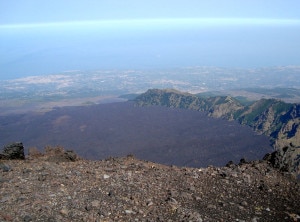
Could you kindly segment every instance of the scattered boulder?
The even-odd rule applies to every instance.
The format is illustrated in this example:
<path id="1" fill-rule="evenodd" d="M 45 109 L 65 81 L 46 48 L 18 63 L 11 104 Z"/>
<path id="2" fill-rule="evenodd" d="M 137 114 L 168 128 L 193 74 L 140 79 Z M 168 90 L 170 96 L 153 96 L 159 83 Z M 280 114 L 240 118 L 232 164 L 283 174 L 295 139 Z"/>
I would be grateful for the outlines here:
<path id="1" fill-rule="evenodd" d="M 72 152 L 73 153 L 68 152 L 64 152 L 64 153 L 53 155 L 45 155 L 44 157 L 46 161 L 53 162 L 73 162 L 77 160 L 79 160 L 79 159 L 76 154 Z"/>
<path id="2" fill-rule="evenodd" d="M 11 167 L 9 165 L 2 163 L 0 163 L 0 170 L 4 172 L 7 172 L 11 170 Z"/>
<path id="3" fill-rule="evenodd" d="M 241 158 L 243 159 L 240 159 L 239 165 L 242 165 L 247 163 L 246 159 L 245 158 Z"/>
<path id="4" fill-rule="evenodd" d="M 51 147 L 53 146 L 46 146 L 44 150 L 44 152 L 40 152 L 37 148 L 33 147 L 34 148 L 29 148 L 28 154 L 28 158 L 31 159 L 41 159 L 52 162 L 73 162 L 81 159 L 80 158 L 73 150 L 65 150 L 63 147 L 59 146 Z"/>
<path id="5" fill-rule="evenodd" d="M 0 159 L 25 159 L 24 151 L 24 147 L 22 143 L 20 142 L 16 142 L 9 144 L 5 146 L 4 147 L 2 154 L 0 155 Z"/>
<path id="6" fill-rule="evenodd" d="M 46 158 L 48 161 L 61 162 L 68 162 L 72 161 L 72 162 L 80 159 L 78 155 L 72 150 L 66 150 L 65 152 L 64 148 L 59 146 L 53 147 L 48 146 L 48 147 L 45 148 L 45 154 Z"/>
<path id="7" fill-rule="evenodd" d="M 78 155 L 72 150 L 68 150 L 64 152 L 64 157 L 66 160 L 67 161 L 72 161 L 72 162 L 76 161 L 80 159 Z"/>
<path id="8" fill-rule="evenodd" d="M 291 145 L 287 146 L 278 149 L 272 153 L 266 154 L 263 159 L 268 161 L 273 167 L 278 169 L 284 172 L 287 172 L 292 173 L 298 175 L 300 174 L 300 148 L 298 147 L 294 147 L 293 144 L 289 144 Z"/>

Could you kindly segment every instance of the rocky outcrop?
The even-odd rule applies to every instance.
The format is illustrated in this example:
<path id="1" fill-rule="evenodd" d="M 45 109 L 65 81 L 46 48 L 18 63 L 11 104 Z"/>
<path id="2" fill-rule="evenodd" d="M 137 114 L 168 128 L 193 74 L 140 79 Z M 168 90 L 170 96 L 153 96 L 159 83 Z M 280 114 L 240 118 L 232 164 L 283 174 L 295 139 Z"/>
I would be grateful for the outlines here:
<path id="1" fill-rule="evenodd" d="M 22 143 L 20 142 L 17 142 L 9 144 L 5 146 L 4 145 L 3 151 L 0 155 L 0 159 L 25 159 L 24 151 L 24 147 Z"/>
<path id="2" fill-rule="evenodd" d="M 275 142 L 275 147 L 279 147 L 278 148 L 287 146 L 291 144 L 292 144 L 292 146 L 300 148 L 300 114 L 294 116 L 290 116 L 290 118 L 286 118 L 286 122 L 282 126 L 278 132 L 277 134 L 277 138 Z M 300 106 L 299 106 L 295 108 L 291 111 L 296 111 L 296 109 L 300 110 Z"/>
<path id="3" fill-rule="evenodd" d="M 295 173 L 296 175 L 300 175 L 300 104 L 289 104 L 273 99 L 263 99 L 256 102 L 252 105 L 244 108 L 244 111 L 236 118 L 241 124 L 245 124 L 250 126 L 257 132 L 270 136 L 273 146 L 275 150 L 272 154 L 271 162 L 273 166 L 278 168 L 283 171 Z"/>
<path id="4" fill-rule="evenodd" d="M 300 172 L 300 148 L 297 148 L 290 145 L 282 148 L 278 148 L 277 150 L 270 154 L 266 154 L 264 158 L 264 160 L 265 160 L 269 161 L 271 165 L 275 168 L 277 168 L 285 172 L 294 172 L 299 178 Z"/>
<path id="5" fill-rule="evenodd" d="M 33 147 L 31 148 L 29 148 L 28 154 L 28 158 L 31 159 L 39 159 L 48 161 L 53 162 L 72 162 L 77 161 L 81 159 L 73 150 L 64 150 L 64 148 L 60 146 L 53 147 L 51 146 L 46 146 L 43 153 L 41 152 L 37 149 Z"/>
<path id="6" fill-rule="evenodd" d="M 236 120 L 240 123 L 251 127 L 257 132 L 269 136 L 275 150 L 276 150 L 280 153 L 285 152 L 283 148 L 291 146 L 288 153 L 295 152 L 294 154 L 284 155 L 284 159 L 283 162 L 290 162 L 289 167 L 282 167 L 279 163 L 280 169 L 288 169 L 289 172 L 299 172 L 299 164 L 292 159 L 291 158 L 297 157 L 300 146 L 300 104 L 290 104 L 274 99 L 262 99 L 247 106 L 242 104 L 237 100 L 229 96 L 219 96 L 206 98 L 202 98 L 195 95 L 180 92 L 173 90 L 165 90 L 151 89 L 136 98 L 135 101 L 137 104 L 142 106 L 157 105 L 172 107 L 189 109 L 207 112 L 209 116 L 231 120 Z"/>
<path id="7" fill-rule="evenodd" d="M 275 151 L 271 154 L 270 159 L 271 164 L 283 171 L 295 173 L 296 175 L 300 175 L 300 104 L 289 104 L 273 99 L 263 99 L 256 102 L 252 105 L 244 108 L 244 112 L 239 115 L 237 119 L 240 123 L 248 125 L 252 127 L 257 132 L 270 136 Z"/>

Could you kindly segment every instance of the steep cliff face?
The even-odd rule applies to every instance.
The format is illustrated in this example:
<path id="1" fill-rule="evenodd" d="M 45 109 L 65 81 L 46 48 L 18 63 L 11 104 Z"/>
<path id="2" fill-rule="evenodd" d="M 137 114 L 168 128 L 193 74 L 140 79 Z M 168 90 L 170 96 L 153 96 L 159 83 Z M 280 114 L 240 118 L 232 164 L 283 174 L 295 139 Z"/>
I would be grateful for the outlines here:
<path id="1" fill-rule="evenodd" d="M 135 100 L 136 103 L 141 106 L 157 105 L 170 107 L 175 108 L 181 108 L 202 111 L 206 111 L 202 108 L 204 104 L 204 100 L 194 95 L 187 93 L 182 93 L 178 91 L 170 89 L 163 90 L 155 89 L 151 89 L 137 97 Z"/>
<path id="2" fill-rule="evenodd" d="M 207 112 L 209 116 L 231 120 L 236 120 L 245 125 L 252 127 L 256 132 L 270 136 L 274 148 L 280 153 L 285 153 L 283 149 L 289 148 L 289 155 L 285 155 L 285 161 L 290 161 L 288 171 L 296 171 L 300 172 L 299 168 L 300 166 L 300 104 L 288 104 L 278 100 L 272 99 L 262 99 L 248 106 L 244 106 L 237 100 L 229 96 L 221 96 L 206 98 L 201 98 L 195 95 L 180 92 L 173 90 L 165 90 L 151 89 L 136 98 L 136 103 L 143 106 L 154 105 L 160 105 L 164 106 L 189 109 Z"/>
<path id="3" fill-rule="evenodd" d="M 245 124 L 250 126 L 256 131 L 270 136 L 274 138 L 276 137 L 279 131 L 284 124 L 289 120 L 296 118 L 296 116 L 290 116 L 289 114 L 293 108 L 293 104 L 287 104 L 283 102 L 277 100 L 271 99 L 262 99 L 257 101 L 253 104 L 249 106 L 244 108 L 244 111 L 237 116 L 237 118 L 241 124 Z"/>
<path id="4" fill-rule="evenodd" d="M 282 126 L 277 134 L 275 139 L 274 146 L 281 158 L 281 162 L 287 171 L 295 171 L 300 178 L 300 119 L 299 115 L 300 107 L 299 105 L 295 105 L 290 111 L 287 115 L 292 119 L 286 119 L 286 122 Z M 298 112 L 297 116 L 295 114 Z"/>
<path id="5" fill-rule="evenodd" d="M 272 162 L 274 166 L 284 171 L 293 172 L 300 176 L 300 104 L 288 104 L 277 100 L 269 99 L 264 99 L 256 102 L 252 105 L 245 108 L 245 112 L 238 117 L 239 122 L 250 126 L 257 132 L 270 136 L 273 146 L 276 151 L 273 153 L 274 157 Z"/>
<path id="6" fill-rule="evenodd" d="M 234 114 L 238 111 L 244 108 L 237 100 L 229 96 L 219 97 L 221 96 L 206 98 L 201 98 L 195 95 L 187 93 L 182 93 L 178 91 L 174 90 L 169 90 L 151 89 L 136 98 L 135 101 L 138 105 L 142 106 L 157 105 L 170 107 L 175 108 L 181 108 L 207 112 L 209 116 L 220 118 L 225 118 L 230 120 L 234 120 Z"/>
<path id="7" fill-rule="evenodd" d="M 277 148 L 278 147 L 282 147 L 291 144 L 296 147 L 300 147 L 300 129 L 299 127 L 300 121 L 298 117 L 297 119 L 291 120 L 286 123 L 280 130 L 278 134 L 278 137 L 275 144 Z"/>
<path id="8" fill-rule="evenodd" d="M 229 96 L 223 97 L 220 96 L 216 97 L 212 97 L 205 100 L 206 101 L 204 102 L 209 104 L 208 113 L 208 115 L 217 118 L 224 118 L 229 120 L 233 120 L 235 119 L 234 117 L 235 113 L 236 113 L 244 108 L 245 107 L 241 104 L 235 99 Z"/>

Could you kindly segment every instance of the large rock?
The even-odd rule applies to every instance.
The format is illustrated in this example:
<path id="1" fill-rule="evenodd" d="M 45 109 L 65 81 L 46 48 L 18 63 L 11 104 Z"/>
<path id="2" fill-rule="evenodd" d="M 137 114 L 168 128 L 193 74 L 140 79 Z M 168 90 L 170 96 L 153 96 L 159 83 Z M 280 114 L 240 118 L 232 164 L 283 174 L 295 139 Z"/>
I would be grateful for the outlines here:
<path id="1" fill-rule="evenodd" d="M 16 143 L 12 143 L 5 146 L 4 147 L 2 154 L 1 153 L 0 158 L 5 159 L 25 159 L 24 151 L 24 147 L 22 143 L 20 142 L 14 142 Z"/>
<path id="2" fill-rule="evenodd" d="M 300 148 L 296 147 L 291 144 L 290 145 L 283 148 L 278 149 L 272 153 L 265 156 L 264 159 L 270 162 L 272 166 L 284 172 L 289 172 L 297 175 L 298 177 L 300 174 Z"/>

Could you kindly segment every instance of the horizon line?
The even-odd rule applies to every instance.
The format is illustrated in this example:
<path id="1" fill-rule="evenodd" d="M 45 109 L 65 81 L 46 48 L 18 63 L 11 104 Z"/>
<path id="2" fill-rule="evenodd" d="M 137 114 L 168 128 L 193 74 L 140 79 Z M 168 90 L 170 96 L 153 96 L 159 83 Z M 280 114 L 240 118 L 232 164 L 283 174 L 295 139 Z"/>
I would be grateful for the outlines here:
<path id="1" fill-rule="evenodd" d="M 172 24 L 176 25 L 185 24 L 193 24 L 209 26 L 230 25 L 270 25 L 275 26 L 300 25 L 300 19 L 289 19 L 267 18 L 230 18 L 209 17 L 205 18 L 155 18 L 133 19 L 119 19 L 97 20 L 82 20 L 53 22 L 33 23 L 18 23 L 4 24 L 0 24 L 0 29 L 7 29 L 30 28 L 55 27 L 69 26 L 94 25 L 125 25 L 123 24 L 132 25 L 141 25 L 146 23 L 149 24 Z"/>

